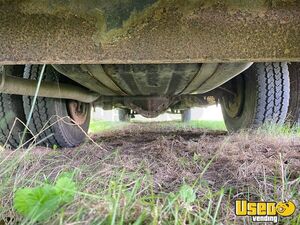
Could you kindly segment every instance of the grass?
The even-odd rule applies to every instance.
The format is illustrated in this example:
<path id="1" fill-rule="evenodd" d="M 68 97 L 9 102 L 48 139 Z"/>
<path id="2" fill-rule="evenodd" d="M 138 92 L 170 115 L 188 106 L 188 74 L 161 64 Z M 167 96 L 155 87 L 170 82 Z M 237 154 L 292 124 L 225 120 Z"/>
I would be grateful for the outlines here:
<path id="1" fill-rule="evenodd" d="M 222 122 L 193 122 L 186 124 L 176 123 L 135 123 L 129 124 L 92 121 L 92 131 L 106 131 L 101 134 L 94 134 L 93 139 L 98 145 L 88 142 L 75 149 L 56 150 L 38 147 L 13 152 L 0 149 L 0 220 L 7 221 L 11 224 L 35 224 L 35 222 L 18 214 L 13 207 L 13 197 L 16 190 L 23 187 L 34 187 L 55 182 L 62 173 L 71 173 L 77 187 L 74 200 L 55 211 L 43 224 L 180 224 L 251 224 L 250 218 L 239 218 L 234 216 L 234 200 L 242 198 L 258 200 L 278 201 L 284 199 L 292 199 L 299 206 L 300 192 L 300 159 L 299 155 L 300 141 L 297 133 L 283 129 L 282 134 L 275 127 L 250 133 L 246 132 L 230 135 L 222 128 Z M 300 215 L 297 214 L 290 218 L 279 218 L 282 224 L 300 225 Z M 200 125 L 205 125 L 205 129 L 199 129 Z"/>
<path id="2" fill-rule="evenodd" d="M 296 126 L 292 127 L 285 125 L 281 126 L 269 124 L 266 124 L 257 130 L 258 133 L 266 133 L 270 135 L 277 136 L 300 136 L 300 127 Z"/>
<path id="3" fill-rule="evenodd" d="M 93 133 L 97 133 L 99 132 L 113 130 L 122 128 L 124 126 L 128 125 L 127 123 L 121 122 L 106 121 L 98 120 L 92 120 L 90 123 L 89 132 Z"/>
<path id="4" fill-rule="evenodd" d="M 211 130 L 226 131 L 226 127 L 224 121 L 202 120 L 193 120 L 184 124 L 180 121 L 162 122 L 162 126 L 176 127 L 178 129 L 206 129 Z M 257 132 L 266 133 L 270 135 L 291 136 L 296 135 L 300 135 L 300 127 L 295 127 L 291 128 L 288 126 L 284 126 L 272 125 L 268 124 L 258 129 Z M 130 125 L 130 123 L 119 122 L 106 121 L 96 120 L 92 120 L 90 126 L 90 133 L 97 133 L 105 131 L 110 131 L 118 129 Z M 147 124 L 150 122 L 136 122 L 132 121 L 131 124 L 137 123 L 140 124 Z"/>
<path id="5" fill-rule="evenodd" d="M 225 123 L 222 121 L 201 120 L 200 120 L 194 120 L 187 123 L 183 123 L 179 121 L 174 121 L 162 123 L 164 127 L 167 123 L 167 125 L 174 126 L 178 128 L 186 129 L 193 128 L 197 128 L 215 130 L 226 130 Z M 89 129 L 91 133 L 98 133 L 104 131 L 109 131 L 118 129 L 129 125 L 130 123 L 107 121 L 97 120 L 93 120 L 90 124 L 90 129 Z M 150 122 L 133 122 L 135 121 L 131 122 L 132 123 L 147 124 Z"/>
<path id="6" fill-rule="evenodd" d="M 185 124 L 185 123 L 178 122 L 176 125 L 179 127 L 188 128 L 199 128 L 213 130 L 226 130 L 225 124 L 224 121 L 220 121 L 202 120 L 194 120 Z"/>

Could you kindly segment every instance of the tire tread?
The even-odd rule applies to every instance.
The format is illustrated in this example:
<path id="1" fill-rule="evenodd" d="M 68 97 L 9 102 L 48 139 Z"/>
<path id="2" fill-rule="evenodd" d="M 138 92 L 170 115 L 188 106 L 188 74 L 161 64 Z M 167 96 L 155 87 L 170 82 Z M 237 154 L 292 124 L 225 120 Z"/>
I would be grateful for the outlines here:
<path id="1" fill-rule="evenodd" d="M 47 138 L 47 142 L 43 142 L 43 145 L 50 145 L 65 146 L 65 140 L 59 140 L 64 137 L 60 134 L 57 134 L 57 130 L 54 129 L 54 126 L 51 126 L 44 130 L 45 126 L 50 125 L 52 115 L 48 113 L 50 108 L 54 106 L 50 104 L 50 98 L 41 97 L 37 97 L 32 116 L 31 121 L 29 125 L 29 129 L 35 134 L 39 134 L 37 141 Z M 24 77 L 28 79 L 37 79 L 42 67 L 36 66 L 26 65 L 25 70 Z M 32 104 L 33 97 L 29 96 L 23 96 L 24 105 L 24 109 L 26 114 L 28 115 L 31 108 Z M 44 73 L 43 80 L 50 79 Z"/>
<path id="2" fill-rule="evenodd" d="M 264 123 L 269 122 L 279 124 L 283 123 L 287 114 L 289 93 L 289 88 L 285 88 L 289 86 L 289 81 L 287 65 L 286 63 L 258 63 L 254 65 L 256 67 L 257 75 L 256 77 L 258 86 L 257 91 L 257 109 L 254 121 L 254 125 L 261 125 Z"/>

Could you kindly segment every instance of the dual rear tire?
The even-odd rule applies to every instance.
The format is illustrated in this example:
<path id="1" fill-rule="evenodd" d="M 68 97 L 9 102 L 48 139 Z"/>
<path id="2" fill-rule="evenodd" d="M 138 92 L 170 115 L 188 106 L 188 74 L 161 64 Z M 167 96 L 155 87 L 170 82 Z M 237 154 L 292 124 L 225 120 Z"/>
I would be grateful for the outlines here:
<path id="1" fill-rule="evenodd" d="M 242 129 L 256 128 L 261 126 L 265 123 L 280 124 L 284 123 L 288 113 L 290 94 L 290 89 L 289 72 L 287 63 L 255 63 L 247 70 L 242 74 L 233 79 L 224 86 L 228 91 L 221 99 L 221 104 L 225 125 L 229 131 L 236 131 Z"/>
<path id="2" fill-rule="evenodd" d="M 27 142 L 33 142 L 39 145 L 51 147 L 55 146 L 60 147 L 73 147 L 77 146 L 83 142 L 89 127 L 91 106 L 88 104 L 71 100 L 37 97 L 34 107 L 33 102 L 34 97 L 28 96 L 23 96 L 0 94 L 0 113 L 2 120 L 0 128 L 1 135 L 0 140 L 1 144 L 7 147 L 16 148 L 20 145 L 22 139 L 22 144 Z M 26 65 L 24 70 L 24 65 L 21 70 L 18 66 L 8 67 L 4 67 L 5 73 L 16 74 L 23 74 L 23 77 L 27 79 L 37 79 L 40 74 L 42 67 L 41 65 Z M 43 80 L 51 81 L 59 83 L 61 76 L 52 66 L 47 65 L 43 76 Z M 23 138 L 23 133 L 25 128 L 24 125 L 28 119 L 29 121 L 29 130 Z M 14 125 L 15 117 L 24 122 L 22 123 L 16 122 Z M 29 118 L 32 106 L 33 109 L 31 117 Z"/>
<path id="3" fill-rule="evenodd" d="M 41 97 L 37 97 L 32 116 L 30 120 L 29 127 L 30 131 L 35 135 L 37 135 L 36 141 L 43 145 L 63 147 L 73 147 L 77 146 L 83 142 L 89 127 L 90 119 L 90 110 L 91 108 L 89 104 L 83 103 L 77 101 L 62 99 L 57 99 Z M 40 73 L 42 66 L 36 65 L 25 65 L 24 78 L 36 80 Z M 46 66 L 43 78 L 43 80 L 56 82 L 59 87 L 60 74 L 51 66 Z M 27 117 L 29 116 L 34 96 L 23 96 L 23 103 L 24 111 Z"/>
<path id="4" fill-rule="evenodd" d="M 299 124 L 300 112 L 300 67 L 298 63 L 290 65 L 290 75 L 287 63 L 255 63 L 246 71 L 225 84 L 223 89 L 227 89 L 229 91 L 220 98 L 224 120 L 229 131 L 236 131 L 241 129 L 256 128 L 266 123 L 282 124 L 287 121 L 290 125 Z M 73 147 L 77 146 L 83 142 L 86 136 L 88 130 L 90 119 L 90 105 L 75 101 L 60 99 L 55 99 L 38 97 L 33 107 L 33 97 L 27 96 L 20 96 L 4 94 L 0 94 L 0 142 L 12 148 L 18 147 L 23 136 L 24 125 L 14 118 L 17 118 L 25 123 L 29 119 L 29 128 L 31 132 L 25 138 L 22 143 L 29 139 L 34 140 L 37 144 L 46 146 L 69 147 Z M 10 75 L 22 74 L 25 70 L 23 77 L 27 79 L 37 79 L 40 73 L 42 66 L 38 65 L 26 65 L 24 71 L 24 66 L 2 66 L 0 72 Z M 49 65 L 46 68 L 43 79 L 54 82 L 64 82 L 63 78 L 53 67 Z M 128 110 L 120 110 L 119 115 L 121 121 L 128 121 L 130 118 Z M 190 110 L 187 110 L 182 113 L 182 118 L 184 122 L 190 120 Z M 32 106 L 34 110 L 30 119 L 29 117 Z"/>
<path id="5" fill-rule="evenodd" d="M 299 127 L 300 125 L 300 63 L 291 63 L 289 66 L 290 86 L 290 99 L 288 111 L 286 121 L 287 125 L 292 126 Z"/>
<path id="6" fill-rule="evenodd" d="M 17 148 L 22 139 L 23 133 L 25 127 L 23 123 L 26 119 L 25 118 L 25 114 L 23 109 L 23 105 L 22 96 L 16 95 L 4 94 L 0 93 L 0 143 L 6 147 L 11 149 Z M 0 73 L 3 73 L 5 75 L 17 75 L 22 76 L 24 70 L 24 66 L 0 66 Z"/>

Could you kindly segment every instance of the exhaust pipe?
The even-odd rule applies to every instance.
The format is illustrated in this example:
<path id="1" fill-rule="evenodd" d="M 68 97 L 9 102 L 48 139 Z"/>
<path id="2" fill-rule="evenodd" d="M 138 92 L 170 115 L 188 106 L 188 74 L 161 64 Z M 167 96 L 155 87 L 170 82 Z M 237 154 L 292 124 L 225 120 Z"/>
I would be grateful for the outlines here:
<path id="1" fill-rule="evenodd" d="M 99 94 L 88 90 L 84 88 L 69 84 L 51 82 L 47 81 L 42 81 L 38 94 L 39 97 L 44 97 L 66 99 L 70 99 L 75 100 L 86 103 L 91 103 L 97 100 L 100 96 Z M 9 94 L 34 96 L 37 85 L 37 81 L 2 74 L 2 78 L 0 88 L 0 93 Z"/>

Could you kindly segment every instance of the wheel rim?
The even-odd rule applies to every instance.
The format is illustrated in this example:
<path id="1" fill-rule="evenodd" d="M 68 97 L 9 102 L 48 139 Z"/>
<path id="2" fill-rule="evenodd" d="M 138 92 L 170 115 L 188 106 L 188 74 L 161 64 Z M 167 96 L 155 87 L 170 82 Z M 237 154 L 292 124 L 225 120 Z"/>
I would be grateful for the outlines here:
<path id="1" fill-rule="evenodd" d="M 224 97 L 223 98 L 223 108 L 228 116 L 232 118 L 236 118 L 240 116 L 242 112 L 244 105 L 244 98 L 245 92 L 244 87 L 244 83 L 242 79 L 235 79 L 231 82 L 230 89 L 230 93 L 226 93 Z"/>
<path id="2" fill-rule="evenodd" d="M 88 104 L 80 102 L 74 100 L 70 100 L 67 102 L 67 106 L 69 115 L 75 123 L 79 125 L 83 125 L 85 122 L 87 118 L 88 114 Z"/>

